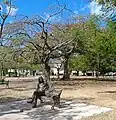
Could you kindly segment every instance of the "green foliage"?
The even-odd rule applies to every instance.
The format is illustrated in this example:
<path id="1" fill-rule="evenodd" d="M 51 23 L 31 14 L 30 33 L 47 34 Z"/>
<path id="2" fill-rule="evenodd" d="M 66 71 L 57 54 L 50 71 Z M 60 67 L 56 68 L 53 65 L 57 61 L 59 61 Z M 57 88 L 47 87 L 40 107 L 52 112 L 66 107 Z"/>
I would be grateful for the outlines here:
<path id="1" fill-rule="evenodd" d="M 88 69 L 88 61 L 86 56 L 82 55 L 75 55 L 77 56 L 73 56 L 70 61 L 70 69 L 75 70 L 77 70 L 80 71 L 78 70 L 83 71 L 87 71 Z"/>
<path id="2" fill-rule="evenodd" d="M 98 1 L 98 3 L 103 5 L 108 4 L 109 5 L 114 4 L 112 5 L 116 6 L 116 0 L 96 0 L 97 3 Z"/>
<path id="3" fill-rule="evenodd" d="M 116 22 L 115 21 L 109 20 L 107 24 L 107 28 L 110 33 L 114 36 L 116 36 Z"/>
<path id="4" fill-rule="evenodd" d="M 83 28 L 86 28 L 84 29 L 77 29 L 72 32 L 78 32 L 78 39 L 82 40 L 84 44 L 83 45 L 83 49 L 81 47 L 82 51 L 84 49 L 85 50 L 84 54 L 78 54 L 77 50 L 76 53 L 76 57 L 75 55 L 72 59 L 71 57 L 71 62 L 70 66 L 72 69 L 79 70 L 93 70 L 98 71 L 102 74 L 103 74 L 110 71 L 116 71 L 116 49 L 115 51 L 116 45 L 116 23 L 112 21 L 109 21 L 106 28 L 101 28 L 100 24 L 100 20 L 95 16 L 91 16 L 90 19 L 89 19 L 83 24 Z"/>
<path id="5" fill-rule="evenodd" d="M 36 64 L 31 61 L 31 63 L 28 62 L 30 61 L 28 61 L 22 57 L 19 57 L 14 59 L 15 49 L 14 49 L 11 47 L 6 47 L 0 46 L 0 73 L 1 73 L 0 75 L 2 76 L 6 74 L 8 74 L 8 70 L 11 69 L 17 70 L 16 69 L 20 70 L 24 69 L 22 70 L 38 70 L 40 69 L 40 65 L 38 64 Z M 31 56 L 26 55 L 27 59 Z"/>
<path id="6" fill-rule="evenodd" d="M 111 19 L 115 21 L 116 21 L 116 13 L 115 15 L 116 11 L 116 0 L 96 0 L 97 3 L 101 5 L 102 5 L 102 9 L 101 9 L 103 13 L 101 17 L 105 18 L 106 20 L 109 19 L 107 20 Z"/>
<path id="7" fill-rule="evenodd" d="M 37 36 L 32 37 L 29 43 L 23 41 L 28 39 L 26 38 L 28 37 L 22 35 L 16 36 L 11 39 L 13 47 L 12 49 L 8 48 L 1 48 L 0 55 L 1 56 L 0 60 L 3 66 L 4 63 L 4 68 L 25 69 L 35 70 L 40 69 L 40 64 L 48 58 L 48 62 L 51 58 L 53 59 L 56 57 L 66 56 L 69 61 L 69 65 L 71 70 L 79 70 L 83 71 L 92 70 L 98 71 L 103 74 L 109 71 L 115 71 L 116 69 L 116 49 L 115 51 L 116 45 L 116 23 L 112 21 L 108 22 L 106 27 L 105 28 L 101 28 L 100 24 L 101 22 L 99 18 L 95 16 L 91 16 L 90 18 L 78 23 L 69 25 L 62 25 L 58 28 L 60 29 L 54 28 L 52 28 L 52 33 L 48 34 L 48 38 L 44 40 Z M 63 43 L 67 42 L 71 40 L 70 44 L 65 44 L 60 47 L 56 47 L 59 48 L 54 50 L 52 49 L 57 46 L 59 46 Z M 18 51 L 16 55 L 15 56 L 15 60 L 10 58 L 12 58 L 13 51 Z M 3 61 L 4 54 L 8 54 L 4 57 L 6 61 Z M 50 51 L 52 52 L 49 51 L 52 50 L 54 51 Z"/>

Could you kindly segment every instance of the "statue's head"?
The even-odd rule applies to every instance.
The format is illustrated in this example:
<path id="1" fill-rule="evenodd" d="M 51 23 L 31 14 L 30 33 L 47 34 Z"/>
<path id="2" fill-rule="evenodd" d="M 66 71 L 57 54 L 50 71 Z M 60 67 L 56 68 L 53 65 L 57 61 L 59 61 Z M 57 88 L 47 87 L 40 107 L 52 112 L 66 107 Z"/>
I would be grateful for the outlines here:
<path id="1" fill-rule="evenodd" d="M 39 84 L 44 83 L 44 80 L 42 76 L 38 78 L 38 80 Z"/>

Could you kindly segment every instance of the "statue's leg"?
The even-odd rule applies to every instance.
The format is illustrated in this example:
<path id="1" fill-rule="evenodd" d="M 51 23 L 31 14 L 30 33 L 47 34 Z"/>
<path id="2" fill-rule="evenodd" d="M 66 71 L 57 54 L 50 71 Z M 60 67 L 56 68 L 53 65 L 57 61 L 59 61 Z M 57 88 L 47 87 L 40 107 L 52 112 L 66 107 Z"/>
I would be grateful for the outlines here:
<path id="1" fill-rule="evenodd" d="M 61 107 L 60 102 L 60 97 L 59 95 L 57 102 L 58 107 Z"/>
<path id="2" fill-rule="evenodd" d="M 51 108 L 52 109 L 54 110 L 54 107 L 57 101 L 56 98 L 56 96 L 54 96 L 52 97 L 53 101 L 53 104 Z"/>
<path id="3" fill-rule="evenodd" d="M 36 108 L 37 102 L 38 97 L 40 101 L 42 104 L 43 102 L 43 101 L 41 97 L 46 95 L 45 94 L 42 90 L 42 92 L 40 91 L 34 91 L 33 96 L 32 94 L 32 99 L 27 101 L 28 103 L 32 103 L 34 108 L 35 106 Z"/>
<path id="4" fill-rule="evenodd" d="M 43 103 L 43 101 L 41 97 L 42 96 L 38 96 L 38 97 L 40 101 L 40 103 Z"/>
<path id="5" fill-rule="evenodd" d="M 36 92 L 35 90 L 34 95 L 32 102 L 33 101 L 32 105 L 33 103 L 32 107 L 35 108 L 37 104 L 37 100 L 39 97 L 41 104 L 43 102 L 41 98 L 41 97 L 43 94 L 43 92 L 37 91 Z"/>
<path id="6" fill-rule="evenodd" d="M 35 91 L 32 96 L 31 100 L 28 100 L 27 103 L 33 103 L 35 94 Z"/>
<path id="7" fill-rule="evenodd" d="M 33 104 L 32 106 L 34 109 L 37 105 L 37 98 L 38 98 L 36 94 L 34 97 L 33 103 L 31 104 Z"/>

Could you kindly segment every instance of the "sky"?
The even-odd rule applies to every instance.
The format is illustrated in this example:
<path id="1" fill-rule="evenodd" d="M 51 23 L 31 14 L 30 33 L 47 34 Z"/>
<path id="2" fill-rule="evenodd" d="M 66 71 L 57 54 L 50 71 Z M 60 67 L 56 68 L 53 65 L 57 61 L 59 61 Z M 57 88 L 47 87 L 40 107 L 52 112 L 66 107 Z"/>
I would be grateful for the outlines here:
<path id="1" fill-rule="evenodd" d="M 51 14 L 55 12 L 56 9 L 55 9 L 57 1 L 59 1 L 59 4 L 63 5 L 65 4 L 67 8 L 71 10 L 71 11 L 77 15 L 87 15 L 94 14 L 99 15 L 100 13 L 101 6 L 97 4 L 94 0 L 91 3 L 90 0 L 15 0 L 14 4 L 16 7 L 17 8 L 12 8 L 10 16 L 21 15 L 31 16 L 36 15 L 40 15 L 44 18 L 47 19 Z M 52 18 L 55 20 L 59 20 L 61 19 L 56 17 L 58 16 Z M 65 11 L 65 16 L 66 18 L 68 14 Z M 11 22 L 14 20 L 10 18 L 9 21 Z M 6 10 L 8 11 L 9 9 L 7 6 Z M 1 1 L 6 1 L 4 0 L 0 0 Z"/>
<path id="2" fill-rule="evenodd" d="M 43 14 L 51 9 L 49 8 L 54 5 L 55 8 L 56 0 L 17 0 L 16 5 L 19 9 L 18 12 L 19 13 L 28 15 L 39 14 Z M 88 1 L 90 0 L 59 0 L 60 5 L 61 4 L 63 4 L 67 5 L 67 8 L 71 9 L 71 10 L 76 12 L 79 11 L 85 13 L 83 12 L 89 13 L 89 8 L 87 11 L 87 9 L 84 11 L 80 9 L 86 8 L 84 7 L 88 5 Z"/>

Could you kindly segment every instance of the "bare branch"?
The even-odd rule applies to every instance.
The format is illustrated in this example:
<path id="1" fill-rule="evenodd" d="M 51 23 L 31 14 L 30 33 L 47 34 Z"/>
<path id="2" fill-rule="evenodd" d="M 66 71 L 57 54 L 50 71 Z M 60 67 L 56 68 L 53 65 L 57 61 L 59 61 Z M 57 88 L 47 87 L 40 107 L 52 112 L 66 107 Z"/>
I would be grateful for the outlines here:
<path id="1" fill-rule="evenodd" d="M 51 17 L 52 19 L 52 17 L 57 15 L 61 13 L 61 11 L 62 13 L 65 8 L 66 8 L 65 4 L 58 12 L 54 13 L 51 15 L 50 14 L 46 21 L 47 24 L 49 20 Z"/>
<path id="2" fill-rule="evenodd" d="M 9 9 L 8 13 L 4 15 L 0 14 L 0 16 L 2 19 L 2 20 L 0 28 L 0 42 L 1 46 L 3 46 L 2 41 L 1 37 L 2 39 L 2 37 L 4 25 L 6 20 L 10 14 L 12 6 L 12 0 L 9 1 L 9 6 L 8 4 L 9 8 Z"/>

